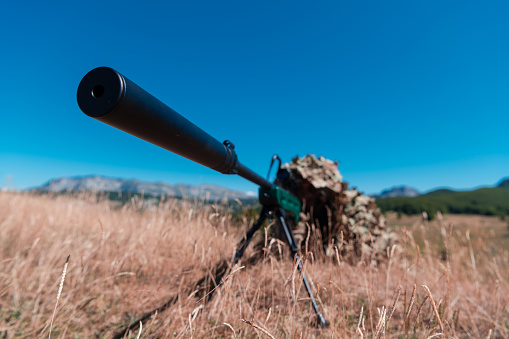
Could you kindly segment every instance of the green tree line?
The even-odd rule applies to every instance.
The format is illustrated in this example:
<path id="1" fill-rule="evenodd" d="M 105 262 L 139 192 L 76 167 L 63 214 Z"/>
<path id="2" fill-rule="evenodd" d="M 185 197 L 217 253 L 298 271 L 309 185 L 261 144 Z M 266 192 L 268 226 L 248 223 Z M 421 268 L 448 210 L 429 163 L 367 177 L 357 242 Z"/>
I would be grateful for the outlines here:
<path id="1" fill-rule="evenodd" d="M 471 191 L 461 191 L 441 190 L 435 191 L 416 197 L 398 197 L 377 199 L 377 205 L 384 211 L 393 211 L 409 215 L 415 214 L 419 214 L 425 211 L 431 216 L 435 216 L 438 210 L 443 213 L 464 214 L 495 215 L 504 217 L 509 214 L 509 189 L 504 187 L 497 187 L 493 188 L 483 188 Z"/>

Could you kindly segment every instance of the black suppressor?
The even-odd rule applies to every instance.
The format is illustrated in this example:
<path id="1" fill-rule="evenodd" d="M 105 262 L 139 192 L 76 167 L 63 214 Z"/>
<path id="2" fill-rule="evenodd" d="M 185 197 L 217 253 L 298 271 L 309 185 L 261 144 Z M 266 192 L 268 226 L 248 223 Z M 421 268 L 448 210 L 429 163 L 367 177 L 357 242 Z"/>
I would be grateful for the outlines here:
<path id="1" fill-rule="evenodd" d="M 233 145 L 227 141 L 221 143 L 211 136 L 128 79 L 110 67 L 98 67 L 87 73 L 80 82 L 77 93 L 77 99 L 79 107 L 85 114 L 98 120 L 205 166 L 224 174 L 236 174 L 262 187 L 270 188 L 272 184 L 240 163 L 237 158 Z"/>

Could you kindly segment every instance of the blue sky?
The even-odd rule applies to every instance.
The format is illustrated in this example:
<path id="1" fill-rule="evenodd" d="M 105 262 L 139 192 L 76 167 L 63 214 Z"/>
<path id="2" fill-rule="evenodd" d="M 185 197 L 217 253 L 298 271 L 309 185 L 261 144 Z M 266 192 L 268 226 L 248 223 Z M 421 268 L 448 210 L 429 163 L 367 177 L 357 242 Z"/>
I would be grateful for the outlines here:
<path id="1" fill-rule="evenodd" d="M 298 1 L 237 1 L 171 1 L 3 2 L 0 14 L 0 111 L 0 186 L 19 189 L 41 184 L 54 177 L 95 174 L 173 183 L 213 183 L 252 192 L 257 188 L 242 178 L 222 175 L 85 116 L 76 105 L 76 90 L 80 80 L 92 68 L 106 65 L 114 68 L 221 141 L 228 139 L 234 142 L 240 161 L 265 177 L 273 152 L 287 162 L 296 155 L 317 154 L 339 161 L 344 179 L 362 191 L 373 193 L 394 185 L 410 185 L 422 191 L 444 186 L 462 189 L 493 184 L 509 174 L 509 143 L 507 135 L 509 123 L 509 1 L 324 1 L 315 3 Z"/>

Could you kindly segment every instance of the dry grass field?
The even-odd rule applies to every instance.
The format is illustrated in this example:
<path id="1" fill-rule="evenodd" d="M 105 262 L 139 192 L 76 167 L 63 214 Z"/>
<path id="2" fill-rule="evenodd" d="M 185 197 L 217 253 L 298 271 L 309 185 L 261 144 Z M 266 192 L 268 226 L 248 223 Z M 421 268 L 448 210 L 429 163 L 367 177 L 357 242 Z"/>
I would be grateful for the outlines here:
<path id="1" fill-rule="evenodd" d="M 120 207 L 89 197 L 78 198 L 38 196 L 0 191 L 0 338 L 47 337 L 66 258 L 71 255 L 52 326 L 51 338 L 108 338 L 141 315 L 174 298 L 175 302 L 166 310 L 151 317 L 138 328 L 126 334 L 127 338 L 368 338 L 509 338 L 509 232 L 506 221 L 488 217 L 447 215 L 428 223 L 417 217 L 389 218 L 389 224 L 399 236 L 399 244 L 388 249 L 389 259 L 374 265 L 366 257 L 354 265 L 345 264 L 338 255 L 322 261 L 307 255 L 305 269 L 312 282 L 322 311 L 330 322 L 330 327 L 323 329 L 312 326 L 315 316 L 294 265 L 284 244 L 271 244 L 280 247 L 281 255 L 268 255 L 257 265 L 242 263 L 216 288 L 214 297 L 208 303 L 194 295 L 194 282 L 210 272 L 218 261 L 232 257 L 236 244 L 252 221 L 236 222 L 219 207 L 200 208 L 196 202 L 170 200 L 151 210 L 141 210 L 139 201 Z"/>

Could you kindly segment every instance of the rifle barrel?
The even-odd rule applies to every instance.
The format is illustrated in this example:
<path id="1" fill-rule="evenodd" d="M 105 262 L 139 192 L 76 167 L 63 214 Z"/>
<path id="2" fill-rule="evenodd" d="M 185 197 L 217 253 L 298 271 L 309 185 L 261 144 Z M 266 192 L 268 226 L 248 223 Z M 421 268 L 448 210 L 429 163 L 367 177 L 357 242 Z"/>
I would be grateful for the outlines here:
<path id="1" fill-rule="evenodd" d="M 78 104 L 83 113 L 93 118 L 200 164 L 224 174 L 236 174 L 262 187 L 270 188 L 272 184 L 239 162 L 234 150 L 226 143 L 221 143 L 217 140 L 118 72 L 108 67 L 98 67 L 87 73 L 80 82 L 77 93 Z"/>

